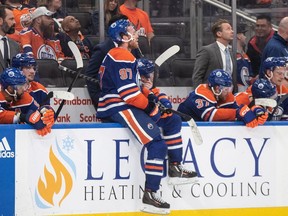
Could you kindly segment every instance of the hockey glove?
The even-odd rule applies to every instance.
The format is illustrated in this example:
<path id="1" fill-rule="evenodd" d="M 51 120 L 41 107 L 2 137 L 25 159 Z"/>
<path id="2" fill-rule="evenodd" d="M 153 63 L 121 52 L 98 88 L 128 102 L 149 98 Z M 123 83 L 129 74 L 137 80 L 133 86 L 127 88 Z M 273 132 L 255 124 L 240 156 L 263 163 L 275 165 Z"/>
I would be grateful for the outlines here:
<path id="1" fill-rule="evenodd" d="M 257 118 L 253 111 L 251 111 L 247 105 L 241 105 L 236 111 L 236 115 L 237 119 L 241 120 L 247 125 L 245 126 L 253 128 L 259 125 L 258 124 Z"/>
<path id="2" fill-rule="evenodd" d="M 47 127 L 45 127 L 42 129 L 36 130 L 37 134 L 41 136 L 44 136 L 51 132 L 51 127 L 45 126 Z"/>
<path id="3" fill-rule="evenodd" d="M 163 93 L 160 93 L 158 97 L 158 99 L 162 105 L 166 108 L 170 109 L 172 108 L 172 104 L 171 103 L 168 99 L 167 95 Z"/>
<path id="4" fill-rule="evenodd" d="M 160 119 L 161 115 L 161 113 L 159 109 L 158 104 L 157 104 L 152 101 L 148 101 L 148 103 L 147 107 L 143 110 L 156 122 Z"/>
<path id="5" fill-rule="evenodd" d="M 259 125 L 263 125 L 266 121 L 268 117 L 268 112 L 263 107 L 259 106 L 253 106 L 251 109 L 254 113 L 256 115 L 257 119 Z"/>
<path id="6" fill-rule="evenodd" d="M 40 106 L 39 110 L 41 114 L 41 119 L 45 125 L 46 125 L 51 128 L 54 125 L 55 121 L 54 119 L 55 113 L 52 107 L 48 105 L 45 105 L 41 107 Z"/>
<path id="7" fill-rule="evenodd" d="M 34 110 L 30 110 L 26 113 L 28 114 L 22 114 L 21 112 L 20 116 L 20 120 L 23 122 L 25 122 L 31 125 L 37 130 L 43 129 L 46 126 L 41 119 L 41 112 L 40 114 L 39 110 L 33 111 Z"/>

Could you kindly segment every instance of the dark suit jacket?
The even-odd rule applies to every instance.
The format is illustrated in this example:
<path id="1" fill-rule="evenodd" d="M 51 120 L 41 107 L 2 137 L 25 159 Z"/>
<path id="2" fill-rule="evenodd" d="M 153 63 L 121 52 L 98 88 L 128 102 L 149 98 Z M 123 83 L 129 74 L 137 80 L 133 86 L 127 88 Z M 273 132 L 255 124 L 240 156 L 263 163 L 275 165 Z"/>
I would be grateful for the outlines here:
<path id="1" fill-rule="evenodd" d="M 209 82 L 208 81 L 208 77 L 211 72 L 216 69 L 223 69 L 223 64 L 221 56 L 221 53 L 218 45 L 215 41 L 214 43 L 202 47 L 197 54 L 193 73 L 192 78 L 193 82 L 192 84 L 194 89 L 200 84 Z M 234 87 L 233 92 L 237 92 L 237 84 L 236 59 L 231 56 L 233 56 L 231 52 L 230 50 L 230 52 L 233 66 L 232 79 Z"/>
<path id="2" fill-rule="evenodd" d="M 18 43 L 13 40 L 9 38 L 8 37 L 8 41 L 10 50 L 10 63 L 12 59 L 12 58 L 17 55 L 20 51 L 20 47 Z M 0 54 L 0 73 L 2 73 L 5 68 L 5 65 L 3 57 L 1 51 Z"/>

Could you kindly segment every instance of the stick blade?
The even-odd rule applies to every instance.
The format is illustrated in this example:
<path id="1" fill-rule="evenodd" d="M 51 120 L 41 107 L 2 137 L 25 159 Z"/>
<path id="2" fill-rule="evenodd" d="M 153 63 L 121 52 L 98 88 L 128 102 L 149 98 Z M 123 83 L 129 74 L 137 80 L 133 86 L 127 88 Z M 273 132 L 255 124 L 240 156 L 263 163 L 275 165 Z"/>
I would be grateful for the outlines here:
<path id="1" fill-rule="evenodd" d="M 174 45 L 172 46 L 165 51 L 155 60 L 155 64 L 160 67 L 164 62 L 174 55 L 180 51 L 180 47 L 178 45 Z"/>
<path id="2" fill-rule="evenodd" d="M 197 145 L 199 145 L 203 144 L 203 139 L 199 130 L 193 118 L 192 118 L 188 121 L 187 122 L 191 129 L 194 140 Z"/>
<path id="3" fill-rule="evenodd" d="M 74 94 L 70 92 L 64 91 L 53 91 L 53 97 L 56 98 L 64 100 L 73 100 L 74 98 Z"/>
<path id="4" fill-rule="evenodd" d="M 77 67 L 77 69 L 82 68 L 83 68 L 83 63 L 82 56 L 77 46 L 73 41 L 69 41 L 68 44 L 68 45 L 70 49 L 73 54 L 76 61 Z"/>
<path id="5" fill-rule="evenodd" d="M 269 98 L 256 98 L 255 101 L 255 105 L 259 105 L 264 106 L 271 107 L 273 108 L 277 106 L 277 101 L 273 99 Z"/>

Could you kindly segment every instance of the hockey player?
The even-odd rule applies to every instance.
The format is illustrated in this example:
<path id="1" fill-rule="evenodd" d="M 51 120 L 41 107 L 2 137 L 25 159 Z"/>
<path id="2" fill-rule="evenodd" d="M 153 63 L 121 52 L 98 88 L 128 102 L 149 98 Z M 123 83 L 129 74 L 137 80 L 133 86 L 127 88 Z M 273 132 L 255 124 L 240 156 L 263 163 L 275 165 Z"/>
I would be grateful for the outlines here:
<path id="1" fill-rule="evenodd" d="M 99 72 L 101 91 L 97 113 L 97 117 L 104 121 L 117 122 L 124 126 L 129 128 L 141 144 L 145 146 L 148 152 L 145 164 L 145 189 L 142 201 L 144 206 L 140 210 L 158 214 L 166 214 L 170 212 L 170 204 L 162 200 L 156 193 L 160 186 L 161 179 L 163 175 L 165 157 L 167 153 L 167 147 L 161 135 L 160 130 L 156 123 L 160 118 L 161 114 L 157 105 L 153 101 L 149 101 L 141 91 L 139 87 L 139 75 L 137 71 L 137 62 L 131 51 L 133 48 L 138 47 L 138 36 L 133 26 L 128 20 L 120 19 L 109 26 L 108 33 L 114 42 L 118 44 L 118 47 L 112 48 L 105 57 L 100 68 Z"/>
<path id="2" fill-rule="evenodd" d="M 39 135 L 43 136 L 51 132 L 51 128 L 54 123 L 54 114 L 52 117 L 51 112 L 47 111 L 45 106 L 39 108 L 34 102 L 34 99 L 26 92 L 28 88 L 28 84 L 26 78 L 20 70 L 16 68 L 8 68 L 3 71 L 0 77 L 1 90 L 0 95 L 0 124 L 8 124 L 27 123 L 32 125 L 36 130 Z"/>
<path id="3" fill-rule="evenodd" d="M 184 169 L 181 164 L 182 160 L 182 142 L 181 129 L 182 123 L 181 119 L 178 115 L 171 113 L 166 113 L 164 112 L 156 123 L 162 130 L 162 136 L 166 144 L 168 149 L 169 165 L 168 176 L 169 174 L 169 182 L 172 184 L 185 184 L 195 182 L 198 173 Z M 155 103 L 159 103 L 166 108 L 172 108 L 172 105 L 168 98 L 166 94 L 160 92 L 159 88 L 153 88 L 154 74 L 155 66 L 153 62 L 144 58 L 140 58 L 142 59 L 137 59 L 137 66 L 140 76 L 140 88 L 143 94 L 147 97 L 154 97 Z"/>
<path id="4" fill-rule="evenodd" d="M 36 70 L 37 63 L 36 62 L 34 58 L 26 53 L 20 53 L 13 57 L 12 60 L 12 67 L 19 68 L 17 69 L 21 70 L 26 77 L 29 85 L 28 90 L 27 90 L 29 93 L 39 105 L 49 105 L 51 100 L 47 100 L 47 97 L 48 93 L 46 89 L 43 85 L 38 82 L 34 81 Z"/>
<path id="5" fill-rule="evenodd" d="M 265 78 L 269 80 L 272 84 L 276 85 L 277 93 L 278 94 L 277 101 L 278 101 L 283 97 L 288 94 L 288 89 L 284 84 L 285 74 L 286 76 L 287 70 L 287 62 L 288 62 L 286 57 L 269 57 L 264 61 L 263 65 L 264 71 L 260 72 L 260 76 Z M 275 120 L 287 119 L 288 99 L 286 99 L 282 102 L 281 106 L 276 107 L 272 117 L 274 121 Z"/>
<path id="6" fill-rule="evenodd" d="M 259 125 L 257 120 L 256 113 L 265 113 L 265 109 L 257 107 L 252 107 L 251 109 L 246 105 L 238 106 L 232 93 L 232 79 L 230 74 L 221 69 L 216 69 L 209 74 L 208 80 L 208 84 L 201 84 L 193 91 L 189 95 L 186 100 L 181 103 L 178 108 L 178 111 L 189 115 L 197 121 L 231 121 L 240 120 L 244 122 L 247 127 L 255 127 Z"/>

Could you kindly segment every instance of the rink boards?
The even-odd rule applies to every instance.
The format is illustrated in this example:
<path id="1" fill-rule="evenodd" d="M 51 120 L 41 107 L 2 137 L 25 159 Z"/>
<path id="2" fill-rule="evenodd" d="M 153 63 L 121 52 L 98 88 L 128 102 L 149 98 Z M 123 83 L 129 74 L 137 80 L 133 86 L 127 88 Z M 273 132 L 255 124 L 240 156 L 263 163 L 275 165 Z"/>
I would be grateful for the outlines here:
<path id="1" fill-rule="evenodd" d="M 8 216 L 17 215 L 23 216 L 42 215 L 148 215 L 139 211 L 143 194 L 144 176 L 143 164 L 146 152 L 129 131 L 117 124 L 108 124 L 95 123 L 91 124 L 58 124 L 53 127 L 53 132 L 44 138 L 40 137 L 27 125 L 0 125 L 0 192 L 0 215 Z M 195 145 L 190 129 L 185 122 L 182 127 L 183 143 L 183 156 L 185 167 L 198 171 L 199 181 L 193 184 L 172 187 L 168 183 L 165 170 L 160 191 L 164 199 L 171 204 L 171 215 L 205 215 L 209 216 L 242 215 L 288 215 L 288 175 L 287 158 L 288 147 L 287 136 L 288 122 L 271 123 L 252 129 L 246 127 L 240 123 L 199 123 L 199 128 L 204 140 L 204 145 Z"/>

